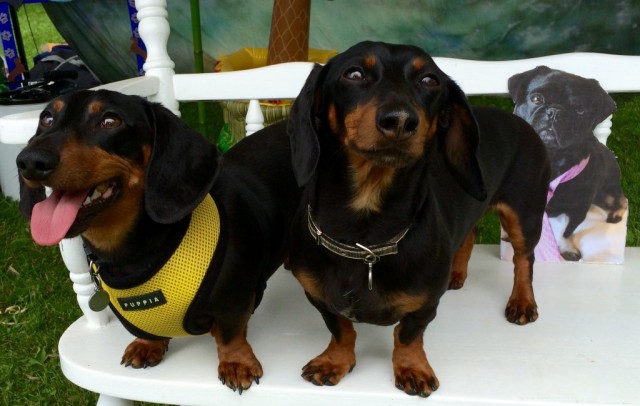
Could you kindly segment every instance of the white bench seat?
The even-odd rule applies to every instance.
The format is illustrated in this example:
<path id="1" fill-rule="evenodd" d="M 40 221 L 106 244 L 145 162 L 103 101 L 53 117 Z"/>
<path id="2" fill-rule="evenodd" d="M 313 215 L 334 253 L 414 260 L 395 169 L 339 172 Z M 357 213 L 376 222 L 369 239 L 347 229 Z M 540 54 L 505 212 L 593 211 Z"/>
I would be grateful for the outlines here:
<path id="1" fill-rule="evenodd" d="M 214 342 L 209 335 L 173 339 L 164 360 L 156 367 L 138 370 L 119 365 L 123 350 L 133 338 L 112 315 L 105 327 L 92 327 L 83 316 L 69 327 L 60 339 L 59 349 L 63 372 L 74 383 L 86 389 L 102 393 L 100 405 L 122 405 L 130 403 L 112 398 L 143 399 L 152 402 L 191 405 L 295 406 L 420 404 L 425 405 L 607 405 L 640 404 L 640 293 L 640 248 L 627 248 L 625 265 L 594 265 L 575 263 L 537 263 L 533 282 L 541 317 L 534 323 L 521 327 L 507 322 L 502 314 L 512 285 L 513 265 L 498 258 L 498 246 L 479 245 L 474 248 L 467 282 L 461 290 L 447 292 L 442 299 L 437 316 L 425 332 L 425 349 L 442 386 L 427 400 L 409 396 L 395 388 L 391 360 L 393 345 L 392 327 L 357 324 L 357 367 L 335 387 L 316 387 L 300 376 L 302 366 L 325 348 L 330 336 L 318 312 L 310 305 L 296 279 L 282 268 L 269 280 L 264 299 L 249 323 L 249 339 L 264 368 L 264 378 L 239 396 L 217 380 L 217 355 Z"/>

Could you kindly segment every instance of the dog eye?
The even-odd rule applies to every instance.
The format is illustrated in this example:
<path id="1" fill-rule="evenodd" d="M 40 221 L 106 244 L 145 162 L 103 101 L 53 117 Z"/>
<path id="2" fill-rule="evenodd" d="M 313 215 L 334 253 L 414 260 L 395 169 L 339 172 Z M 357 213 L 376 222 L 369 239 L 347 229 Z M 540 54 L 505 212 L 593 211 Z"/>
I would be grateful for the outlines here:
<path id="1" fill-rule="evenodd" d="M 422 87 L 434 87 L 439 85 L 439 81 L 438 80 L 434 75 L 430 74 L 426 75 L 420 80 L 419 85 Z"/>
<path id="2" fill-rule="evenodd" d="M 53 123 L 53 118 L 52 114 L 46 111 L 41 114 L 39 124 L 44 127 L 51 127 Z"/>
<path id="3" fill-rule="evenodd" d="M 532 93 L 530 97 L 531 102 L 537 105 L 543 104 L 544 102 L 544 97 L 540 94 L 536 93 Z"/>
<path id="4" fill-rule="evenodd" d="M 344 73 L 344 78 L 354 81 L 364 81 L 365 79 L 363 71 L 359 68 L 357 67 L 353 67 L 355 68 L 351 68 Z"/>
<path id="5" fill-rule="evenodd" d="M 117 116 L 112 114 L 106 114 L 102 119 L 101 123 L 101 127 L 107 129 L 111 129 L 119 127 L 122 123 L 121 119 Z"/>

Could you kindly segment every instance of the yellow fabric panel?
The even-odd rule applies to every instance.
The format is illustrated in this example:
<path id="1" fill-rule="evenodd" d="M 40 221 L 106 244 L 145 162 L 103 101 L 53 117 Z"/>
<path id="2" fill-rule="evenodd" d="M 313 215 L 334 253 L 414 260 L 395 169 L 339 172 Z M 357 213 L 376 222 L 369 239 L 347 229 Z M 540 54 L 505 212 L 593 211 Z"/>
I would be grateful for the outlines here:
<path id="1" fill-rule="evenodd" d="M 211 196 L 208 195 L 192 213 L 189 227 L 180 245 L 165 265 L 146 283 L 129 289 L 113 289 L 102 283 L 102 287 L 109 294 L 111 304 L 119 314 L 136 327 L 151 334 L 164 337 L 188 336 L 190 334 L 184 330 L 183 323 L 186 313 L 207 272 L 217 244 L 220 232 L 220 222 L 217 207 Z M 158 305 L 158 295 L 166 299 L 166 303 Z"/>

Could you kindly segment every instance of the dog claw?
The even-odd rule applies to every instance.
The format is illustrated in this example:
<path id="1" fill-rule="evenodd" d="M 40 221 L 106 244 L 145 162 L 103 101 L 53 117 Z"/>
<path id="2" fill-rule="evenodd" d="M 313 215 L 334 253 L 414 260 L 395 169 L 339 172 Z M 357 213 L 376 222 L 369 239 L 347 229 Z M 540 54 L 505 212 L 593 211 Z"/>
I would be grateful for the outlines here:
<path id="1" fill-rule="evenodd" d="M 436 391 L 438 388 L 438 384 L 434 381 L 417 383 L 414 378 L 408 378 L 404 382 L 402 376 L 396 376 L 396 388 L 402 391 L 411 396 L 418 396 L 424 398 L 426 398 L 430 396 L 432 392 Z M 430 389 L 430 391 L 426 389 Z"/>
<path id="2" fill-rule="evenodd" d="M 332 373 L 324 377 L 323 376 L 322 384 L 326 386 L 333 386 L 335 385 L 331 380 L 335 375 L 336 374 Z"/>
<path id="3" fill-rule="evenodd" d="M 240 364 L 224 362 L 219 365 L 218 378 L 221 383 L 240 395 L 251 387 L 252 383 L 260 384 L 259 380 L 262 375 L 262 370 L 259 364 L 249 367 Z"/>
<path id="4" fill-rule="evenodd" d="M 532 307 L 530 306 L 524 309 L 518 307 L 514 307 L 508 306 L 505 311 L 505 315 L 508 321 L 517 325 L 524 325 L 535 322 L 537 320 L 538 316 L 537 308 L 534 303 Z"/>
<path id="5" fill-rule="evenodd" d="M 417 395 L 423 398 L 429 397 L 431 393 L 437 390 L 439 386 L 439 382 L 433 371 L 424 357 L 424 364 L 415 366 L 412 362 L 406 366 L 399 362 L 394 362 L 394 366 L 395 384 L 396 388 L 403 391 L 407 394 L 413 396 Z M 400 351 L 395 351 L 393 355 L 400 355 Z"/>

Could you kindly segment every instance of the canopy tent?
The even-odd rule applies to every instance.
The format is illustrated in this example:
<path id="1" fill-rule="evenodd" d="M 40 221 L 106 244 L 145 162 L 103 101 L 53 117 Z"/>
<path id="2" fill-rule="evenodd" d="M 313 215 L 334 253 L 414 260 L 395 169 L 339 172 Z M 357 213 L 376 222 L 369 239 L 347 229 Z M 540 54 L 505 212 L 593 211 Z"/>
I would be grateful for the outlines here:
<path id="1" fill-rule="evenodd" d="M 640 55 L 640 3 L 634 0 L 572 0 L 560 2 L 553 0 L 534 0 L 511 2 L 496 0 L 406 0 L 399 2 L 367 0 L 332 1 L 312 0 L 309 44 L 312 48 L 342 50 L 363 39 L 415 44 L 427 49 L 432 55 L 491 60 L 524 58 L 564 52 L 585 51 Z M 126 1 L 83 0 L 66 3 L 52 3 L 44 5 L 48 14 L 60 32 L 103 81 L 108 82 L 134 76 L 137 72 L 136 61 L 130 50 L 131 32 Z M 265 0 L 200 0 L 205 71 L 212 70 L 216 57 L 232 53 L 243 47 L 266 48 L 268 44 L 273 3 Z M 169 50 L 179 72 L 192 72 L 194 66 L 189 2 L 168 1 L 171 30 Z"/>

